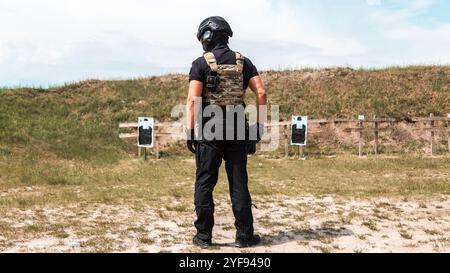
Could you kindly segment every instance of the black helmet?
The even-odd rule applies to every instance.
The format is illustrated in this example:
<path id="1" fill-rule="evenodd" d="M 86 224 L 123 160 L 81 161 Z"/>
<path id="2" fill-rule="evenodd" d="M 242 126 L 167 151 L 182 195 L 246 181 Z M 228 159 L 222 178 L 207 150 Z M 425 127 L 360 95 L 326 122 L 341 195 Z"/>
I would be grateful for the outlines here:
<path id="1" fill-rule="evenodd" d="M 204 32 L 209 31 L 208 35 L 206 35 L 206 39 L 211 39 L 212 35 L 216 32 L 224 32 L 227 36 L 232 37 L 233 33 L 230 26 L 226 21 L 225 19 L 219 16 L 213 16 L 207 18 L 201 22 L 200 27 L 199 25 L 197 36 L 198 40 L 202 42 L 202 36 L 206 33 Z"/>

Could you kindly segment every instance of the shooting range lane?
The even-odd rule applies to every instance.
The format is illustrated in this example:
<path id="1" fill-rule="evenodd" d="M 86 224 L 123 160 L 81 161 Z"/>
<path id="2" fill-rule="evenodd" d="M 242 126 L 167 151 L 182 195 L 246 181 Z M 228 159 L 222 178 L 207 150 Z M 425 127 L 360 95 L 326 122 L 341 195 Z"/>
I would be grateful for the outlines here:
<path id="1" fill-rule="evenodd" d="M 429 118 L 411 118 L 405 121 L 393 118 L 368 118 L 360 114 L 357 119 L 345 118 L 323 119 L 309 119 L 305 116 L 292 116 L 291 122 L 266 123 L 266 135 L 262 143 L 277 141 L 279 148 L 284 149 L 285 157 L 290 156 L 289 145 L 299 146 L 297 153 L 300 159 L 304 159 L 305 147 L 309 138 L 318 145 L 333 144 L 329 148 L 339 150 L 339 146 L 347 147 L 352 146 L 357 146 L 357 154 L 361 157 L 368 154 L 379 154 L 382 147 L 394 147 L 414 142 L 428 142 L 429 146 L 424 148 L 424 152 L 430 155 L 445 141 L 445 147 L 438 148 L 447 150 L 450 154 L 450 114 L 445 117 L 436 117 L 431 114 Z M 185 139 L 184 126 L 178 122 L 165 122 L 159 123 L 155 120 L 152 129 L 152 144 L 157 159 L 159 159 L 159 151 L 168 144 Z M 126 129 L 132 132 L 118 134 L 121 139 L 138 138 L 138 123 L 119 123 L 119 129 Z M 139 147 L 137 155 L 141 157 L 141 151 Z M 271 131 L 278 132 L 275 136 Z M 277 130 L 272 130 L 278 126 Z"/>

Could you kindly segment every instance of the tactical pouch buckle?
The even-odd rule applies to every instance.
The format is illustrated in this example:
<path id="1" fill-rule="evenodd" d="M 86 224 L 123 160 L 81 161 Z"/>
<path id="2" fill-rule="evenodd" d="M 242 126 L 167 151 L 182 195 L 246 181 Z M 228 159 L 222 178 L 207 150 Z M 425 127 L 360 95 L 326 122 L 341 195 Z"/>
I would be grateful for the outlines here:
<path id="1" fill-rule="evenodd" d="M 219 84 L 220 79 L 218 75 L 208 75 L 206 79 L 206 87 L 208 91 L 212 92 L 216 92 L 218 84 Z"/>

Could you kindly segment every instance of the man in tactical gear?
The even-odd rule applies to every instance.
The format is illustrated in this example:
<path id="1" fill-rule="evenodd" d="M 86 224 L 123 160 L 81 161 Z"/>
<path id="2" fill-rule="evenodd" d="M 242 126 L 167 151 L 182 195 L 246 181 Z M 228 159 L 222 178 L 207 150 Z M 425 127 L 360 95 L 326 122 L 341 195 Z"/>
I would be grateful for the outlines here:
<path id="1" fill-rule="evenodd" d="M 195 223 L 197 233 L 192 241 L 195 245 L 205 248 L 211 245 L 214 216 L 213 190 L 217 182 L 219 169 L 224 158 L 229 185 L 233 213 L 235 217 L 236 237 L 235 246 L 240 247 L 248 247 L 260 243 L 260 237 L 254 234 L 251 196 L 248 189 L 247 160 L 248 152 L 254 153 L 256 144 L 261 138 L 263 126 L 266 118 L 266 94 L 260 77 L 256 68 L 249 59 L 236 52 L 232 51 L 228 46 L 228 38 L 234 36 L 230 26 L 222 17 L 216 16 L 208 18 L 201 22 L 196 36 L 201 43 L 205 52 L 203 56 L 193 62 L 189 77 L 189 93 L 187 101 L 187 145 L 189 150 L 196 155 L 195 208 L 197 216 Z M 236 126 L 233 139 L 226 138 L 216 139 L 196 138 L 195 132 L 194 109 L 196 98 L 201 97 L 203 111 L 208 106 L 220 107 L 224 113 L 228 111 L 228 106 L 244 106 L 238 109 L 244 109 L 245 105 L 244 101 L 245 91 L 248 87 L 256 94 L 257 116 L 257 124 L 250 126 L 257 134 L 257 138 L 249 141 L 248 132 L 245 139 L 236 139 Z M 202 124 L 211 119 L 202 118 Z"/>

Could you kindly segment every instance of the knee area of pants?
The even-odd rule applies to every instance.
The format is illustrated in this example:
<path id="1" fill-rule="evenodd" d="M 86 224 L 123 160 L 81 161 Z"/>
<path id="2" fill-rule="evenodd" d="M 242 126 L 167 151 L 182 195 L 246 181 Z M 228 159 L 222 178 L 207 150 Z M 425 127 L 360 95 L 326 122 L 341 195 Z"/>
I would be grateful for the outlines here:
<path id="1" fill-rule="evenodd" d="M 252 202 L 250 198 L 239 198 L 231 197 L 233 205 L 231 206 L 238 208 L 243 208 L 250 207 L 252 206 Z"/>

